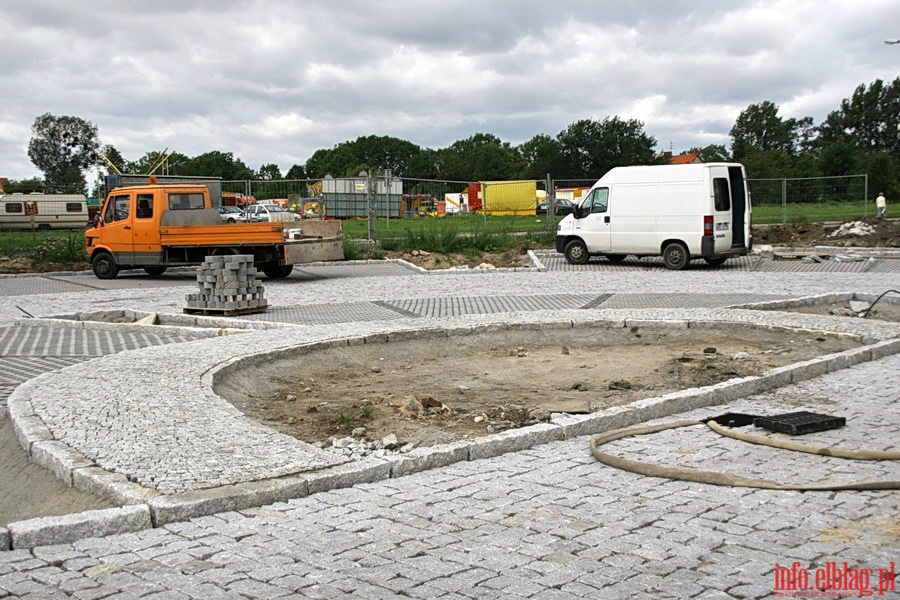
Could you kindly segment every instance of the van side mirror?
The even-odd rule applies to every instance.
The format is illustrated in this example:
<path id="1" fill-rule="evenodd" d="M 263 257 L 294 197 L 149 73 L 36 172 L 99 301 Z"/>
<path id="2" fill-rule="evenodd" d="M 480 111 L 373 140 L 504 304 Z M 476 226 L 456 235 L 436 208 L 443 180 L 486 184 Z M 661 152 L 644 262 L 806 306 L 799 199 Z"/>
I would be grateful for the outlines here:
<path id="1" fill-rule="evenodd" d="M 573 217 L 577 219 L 584 218 L 590 211 L 585 209 L 584 204 L 580 204 L 575 206 L 573 210 Z"/>

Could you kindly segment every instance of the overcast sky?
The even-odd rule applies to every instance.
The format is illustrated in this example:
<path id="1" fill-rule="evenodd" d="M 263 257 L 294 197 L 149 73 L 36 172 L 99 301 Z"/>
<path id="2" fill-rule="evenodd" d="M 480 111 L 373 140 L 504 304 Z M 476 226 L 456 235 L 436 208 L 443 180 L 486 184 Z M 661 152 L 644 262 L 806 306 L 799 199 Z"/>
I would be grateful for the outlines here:
<path id="1" fill-rule="evenodd" d="M 102 143 L 114 145 L 128 161 L 166 148 L 191 156 L 214 150 L 231 152 L 253 169 L 274 162 L 284 173 L 294 164 L 304 164 L 314 151 L 367 135 L 394 136 L 428 148 L 442 148 L 481 131 L 516 145 L 540 133 L 554 136 L 574 121 L 612 116 L 639 119 L 662 151 L 730 143 L 728 133 L 742 109 L 766 99 L 779 105 L 781 117 L 811 116 L 817 124 L 859 85 L 900 76 L 900 45 L 885 45 L 884 39 L 900 38 L 900 0 L 667 1 L 591 0 L 306 0 L 297 2 L 217 0 L 3 0 L 0 11 L 3 50 L 0 59 L 0 176 L 19 179 L 42 175 L 26 156 L 34 118 L 44 113 L 77 116 L 97 125 Z"/>

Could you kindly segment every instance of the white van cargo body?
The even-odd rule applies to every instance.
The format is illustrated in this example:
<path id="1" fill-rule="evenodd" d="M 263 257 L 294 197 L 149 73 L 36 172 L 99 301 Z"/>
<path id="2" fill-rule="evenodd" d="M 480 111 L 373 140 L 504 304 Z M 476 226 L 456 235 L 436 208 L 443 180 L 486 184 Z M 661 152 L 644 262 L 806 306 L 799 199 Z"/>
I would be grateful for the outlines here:
<path id="1" fill-rule="evenodd" d="M 44 230 L 62 228 L 86 228 L 89 219 L 85 195 L 67 194 L 45 194 L 33 193 L 29 194 L 15 193 L 13 194 L 0 194 L 0 229 L 31 229 Z"/>
<path id="2" fill-rule="evenodd" d="M 748 254 L 751 248 L 751 206 L 744 167 L 737 163 L 710 163 L 702 164 L 616 167 L 605 174 L 592 188 L 572 214 L 565 217 L 559 223 L 555 247 L 572 264 L 584 264 L 593 256 L 604 256 L 613 263 L 624 260 L 627 255 L 646 256 L 662 256 L 666 267 L 677 270 L 685 268 L 690 260 L 703 258 L 711 265 L 721 265 L 727 258 Z"/>

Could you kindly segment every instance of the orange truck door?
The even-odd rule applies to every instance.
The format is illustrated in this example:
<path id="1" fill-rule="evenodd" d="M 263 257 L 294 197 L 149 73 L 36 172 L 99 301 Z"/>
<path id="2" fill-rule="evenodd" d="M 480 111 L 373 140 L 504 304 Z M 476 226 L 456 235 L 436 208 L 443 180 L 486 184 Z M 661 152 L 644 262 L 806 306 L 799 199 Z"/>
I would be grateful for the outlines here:
<path id="1" fill-rule="evenodd" d="M 158 226 L 159 214 L 162 210 L 161 201 L 153 191 L 138 191 L 135 198 L 135 212 L 132 221 L 132 234 L 134 258 L 134 265 L 158 265 L 161 260 L 161 249 L 159 245 L 159 230 Z"/>
<path id="2" fill-rule="evenodd" d="M 132 192 L 116 192 L 108 198 L 103 214 L 102 237 L 102 243 L 109 248 L 119 265 L 133 265 L 134 253 L 133 228 L 132 219 L 133 213 Z"/>

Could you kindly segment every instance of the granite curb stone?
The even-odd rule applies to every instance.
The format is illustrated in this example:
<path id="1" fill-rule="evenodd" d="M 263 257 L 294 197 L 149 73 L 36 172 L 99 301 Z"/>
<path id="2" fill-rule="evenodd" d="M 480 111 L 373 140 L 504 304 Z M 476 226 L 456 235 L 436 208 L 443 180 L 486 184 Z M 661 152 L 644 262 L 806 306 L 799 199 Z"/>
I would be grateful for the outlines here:
<path id="1" fill-rule="evenodd" d="M 31 388 L 43 383 L 42 375 L 17 388 L 11 407 L 20 441 L 33 456 L 77 486 L 126 501 L 147 511 L 147 527 L 226 510 L 233 510 L 412 473 L 463 460 L 477 460 L 550 442 L 627 426 L 693 408 L 725 403 L 740 397 L 792 383 L 869 360 L 900 352 L 900 339 L 884 339 L 884 334 L 897 327 L 887 327 L 875 337 L 883 340 L 866 347 L 825 356 L 776 369 L 756 377 L 743 378 L 708 387 L 685 390 L 584 416 L 554 416 L 553 422 L 505 432 L 475 441 L 421 449 L 386 460 L 370 459 L 307 473 L 146 498 L 157 491 L 135 485 L 125 477 L 90 465 L 95 464 L 55 440 L 28 400 Z M 248 356 L 219 357 L 212 368 L 199 367 L 199 379 L 209 387 L 223 368 L 283 356 L 285 352 L 309 352 L 311 348 L 387 342 L 400 339 L 428 339 L 495 331 L 561 329 L 577 327 L 623 327 L 645 322 L 647 327 L 715 327 L 721 325 L 753 326 L 742 319 L 734 319 L 733 311 L 685 311 L 671 310 L 658 319 L 616 317 L 624 311 L 603 311 L 600 317 L 542 320 L 538 317 L 509 323 L 482 318 L 454 319 L 451 327 L 439 323 L 418 330 L 404 323 L 378 327 L 384 331 L 353 335 L 354 326 L 338 328 L 338 336 L 298 343 L 296 335 L 282 341 L 265 338 L 270 350 Z M 28 534 L 29 527 L 10 523 L 9 548 L 25 548 L 41 534 Z M 783 328 L 811 333 L 824 330 L 796 328 L 807 320 L 804 316 L 788 324 L 757 324 L 756 328 Z M 78 529 L 77 514 L 45 526 L 43 530 Z M 867 326 L 847 328 L 846 335 L 861 337 L 860 331 L 879 329 Z M 784 314 L 774 317 L 784 322 Z M 95 516 L 84 513 L 88 521 Z"/>
<path id="2" fill-rule="evenodd" d="M 10 546 L 14 549 L 27 548 L 73 542 L 83 538 L 95 537 L 142 530 L 151 527 L 150 510 L 146 505 L 131 505 L 122 507 L 88 511 L 64 516 L 42 517 L 10 523 L 7 528 L 9 532 Z"/>

